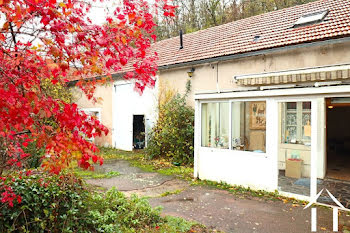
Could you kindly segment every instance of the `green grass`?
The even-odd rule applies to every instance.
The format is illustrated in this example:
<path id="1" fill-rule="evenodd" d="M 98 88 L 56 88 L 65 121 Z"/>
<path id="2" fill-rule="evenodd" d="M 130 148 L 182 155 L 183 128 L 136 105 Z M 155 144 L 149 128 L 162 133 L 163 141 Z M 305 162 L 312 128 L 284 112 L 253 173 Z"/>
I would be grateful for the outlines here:
<path id="1" fill-rule="evenodd" d="M 144 156 L 143 152 L 141 150 L 139 151 L 124 151 L 112 148 L 104 147 L 100 147 L 100 153 L 103 157 L 103 158 L 107 160 L 112 159 L 125 159 L 123 160 L 137 159 Z"/>
<path id="2" fill-rule="evenodd" d="M 291 203 L 296 206 L 301 205 L 306 205 L 306 202 L 292 198 L 286 197 L 280 195 L 277 190 L 274 192 L 270 192 L 263 190 L 255 190 L 241 186 L 233 185 L 228 184 L 224 182 L 218 182 L 206 180 L 196 180 L 191 183 L 191 185 L 198 185 L 207 186 L 223 190 L 225 190 L 238 197 L 242 198 L 246 198 L 253 197 L 262 198 L 265 200 L 282 201 L 285 203 Z"/>
<path id="3" fill-rule="evenodd" d="M 166 216 L 165 219 L 167 224 L 166 224 L 159 229 L 158 230 L 157 232 L 172 232 L 176 233 L 181 232 L 202 232 L 200 231 L 205 229 L 205 227 L 204 226 L 197 223 L 198 222 L 191 221 L 187 221 L 181 218 L 170 216 Z"/>
<path id="4" fill-rule="evenodd" d="M 156 172 L 164 175 L 168 175 L 175 176 L 182 179 L 189 180 L 193 180 L 193 166 L 175 166 L 170 162 L 166 160 L 162 159 L 154 159 L 150 160 L 145 158 L 146 157 L 143 151 L 132 151 L 134 152 L 123 151 L 111 148 L 100 148 L 101 153 L 104 159 L 107 160 L 116 159 L 120 159 L 129 161 L 132 166 L 138 167 L 145 171 L 150 172 Z"/>
<path id="5" fill-rule="evenodd" d="M 94 171 L 88 170 L 84 170 L 80 168 L 75 168 L 73 172 L 76 175 L 81 177 L 85 179 L 99 179 L 110 178 L 115 177 L 120 175 L 120 173 L 116 171 L 112 171 L 105 173 L 101 173 Z"/>
<path id="6" fill-rule="evenodd" d="M 171 191 L 167 191 L 161 194 L 160 197 L 166 197 L 166 196 L 178 194 L 182 192 L 184 190 L 182 189 L 176 189 L 178 190 Z"/>

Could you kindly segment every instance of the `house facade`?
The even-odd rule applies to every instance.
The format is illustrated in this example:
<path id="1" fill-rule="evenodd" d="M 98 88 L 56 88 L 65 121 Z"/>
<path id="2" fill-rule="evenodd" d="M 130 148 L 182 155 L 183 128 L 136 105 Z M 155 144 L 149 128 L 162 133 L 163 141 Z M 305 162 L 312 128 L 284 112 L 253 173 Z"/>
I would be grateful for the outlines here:
<path id="1" fill-rule="evenodd" d="M 350 116 L 350 1 L 322 0 L 260 15 L 185 35 L 180 49 L 180 38 L 176 37 L 156 43 L 152 48 L 159 53 L 159 64 L 158 80 L 165 82 L 180 92 L 185 92 L 185 85 L 188 79 L 192 84 L 192 90 L 189 96 L 189 104 L 195 107 L 195 153 L 194 176 L 203 179 L 226 182 L 230 184 L 272 191 L 277 190 L 288 195 L 305 199 L 315 195 L 318 189 L 332 185 L 333 180 L 350 181 L 350 142 L 350 128 L 347 122 Z M 128 110 L 133 104 L 156 96 L 157 89 L 149 90 L 152 94 L 141 97 L 131 97 L 125 89 L 116 94 L 116 87 L 120 80 L 100 92 L 104 100 L 102 105 L 101 120 L 114 132 L 107 140 L 109 145 L 116 146 L 118 130 L 117 120 L 130 123 L 131 115 L 143 114 L 150 120 L 149 129 L 157 116 L 147 117 L 147 112 L 155 113 L 156 98 L 144 102 L 147 108 L 141 112 Z M 128 120 L 116 114 L 119 107 L 119 112 L 128 111 Z M 83 101 L 77 103 L 85 110 L 87 104 Z M 118 103 L 123 100 L 130 101 L 122 106 L 118 107 Z M 191 78 L 188 74 L 189 70 L 193 73 Z"/>
<path id="2" fill-rule="evenodd" d="M 158 84 L 153 88 L 146 88 L 143 94 L 141 95 L 134 90 L 134 82 L 123 80 L 117 75 L 113 82 L 102 85 L 97 85 L 94 96 L 97 98 L 97 103 L 87 99 L 85 95 L 81 91 L 76 88 L 73 89 L 74 100 L 82 110 L 89 114 L 97 116 L 101 121 L 109 130 L 109 134 L 94 139 L 95 143 L 100 146 L 117 148 L 122 150 L 131 151 L 136 148 L 143 148 L 146 146 L 148 134 L 157 120 L 157 113 L 156 109 Z"/>

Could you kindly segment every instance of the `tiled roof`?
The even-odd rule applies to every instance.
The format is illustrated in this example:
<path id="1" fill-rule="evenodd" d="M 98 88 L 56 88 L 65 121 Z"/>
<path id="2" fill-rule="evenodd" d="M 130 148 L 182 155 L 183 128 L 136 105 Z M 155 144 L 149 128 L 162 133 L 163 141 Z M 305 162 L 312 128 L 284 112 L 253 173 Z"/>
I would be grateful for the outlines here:
<path id="1" fill-rule="evenodd" d="M 153 45 L 153 49 L 157 52 L 159 57 L 158 66 L 164 66 L 223 56 L 243 53 L 260 50 L 317 41 L 350 36 L 350 0 L 321 0 L 255 16 L 188 34 L 184 35 L 184 48 L 180 49 L 179 37 L 175 37 L 158 42 Z M 302 16 L 309 13 L 317 12 L 329 9 L 329 12 L 325 19 L 321 22 L 310 25 L 297 27 L 293 27 L 296 21 Z M 261 36 L 257 42 L 253 41 L 255 36 Z"/>

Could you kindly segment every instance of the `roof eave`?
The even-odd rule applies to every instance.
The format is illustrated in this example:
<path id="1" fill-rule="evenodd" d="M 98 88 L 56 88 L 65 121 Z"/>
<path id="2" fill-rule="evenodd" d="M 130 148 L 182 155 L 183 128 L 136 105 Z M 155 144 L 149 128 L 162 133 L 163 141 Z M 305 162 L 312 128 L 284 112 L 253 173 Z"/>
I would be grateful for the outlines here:
<path id="1" fill-rule="evenodd" d="M 279 52 L 288 50 L 292 50 L 302 48 L 306 48 L 316 46 L 329 45 L 350 42 L 350 36 L 345 37 L 328 39 L 328 40 L 317 41 L 304 43 L 296 44 L 285 46 L 264 49 L 248 52 L 236 54 L 222 56 L 216 57 L 212 57 L 204 59 L 191 61 L 187 62 L 177 63 L 167 65 L 163 65 L 158 67 L 159 71 L 189 66 L 194 66 L 207 63 L 213 63 L 232 60 L 242 58 L 261 55 Z"/>

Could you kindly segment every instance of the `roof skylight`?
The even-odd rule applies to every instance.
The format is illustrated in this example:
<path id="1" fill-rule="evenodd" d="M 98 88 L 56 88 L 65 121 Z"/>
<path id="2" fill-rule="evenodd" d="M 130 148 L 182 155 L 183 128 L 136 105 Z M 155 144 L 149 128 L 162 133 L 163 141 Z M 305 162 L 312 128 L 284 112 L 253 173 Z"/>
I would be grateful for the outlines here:
<path id="1" fill-rule="evenodd" d="M 308 14 L 301 16 L 297 21 L 294 26 L 298 26 L 308 24 L 310 24 L 322 21 L 327 15 L 329 11 L 327 10 L 323 10 L 325 11 L 321 11 Z"/>

